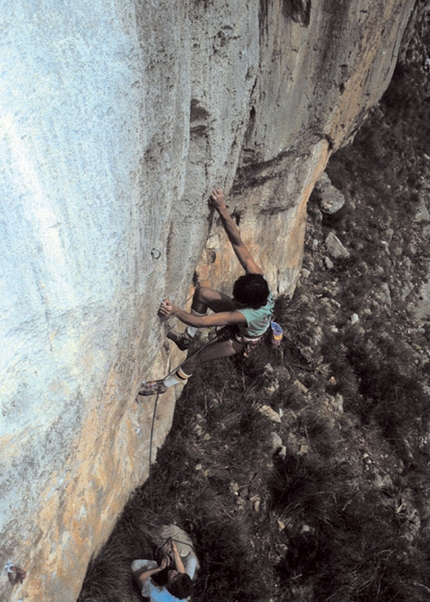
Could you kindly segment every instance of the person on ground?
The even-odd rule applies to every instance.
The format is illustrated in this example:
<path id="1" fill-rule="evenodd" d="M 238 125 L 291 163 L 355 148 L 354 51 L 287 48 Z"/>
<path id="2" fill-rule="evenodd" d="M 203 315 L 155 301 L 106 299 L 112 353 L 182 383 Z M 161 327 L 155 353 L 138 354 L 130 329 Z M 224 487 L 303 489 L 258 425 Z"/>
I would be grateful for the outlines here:
<path id="1" fill-rule="evenodd" d="M 141 593 L 143 597 L 149 598 L 150 602 L 177 602 L 180 600 L 185 600 L 192 594 L 192 581 L 195 575 L 196 568 L 198 564 L 193 550 L 187 554 L 184 560 L 181 556 L 175 541 L 170 536 L 162 548 L 161 559 L 159 563 L 154 560 L 149 560 L 141 559 L 133 561 L 131 565 L 131 569 L 138 585 L 141 587 Z"/>
<path id="2" fill-rule="evenodd" d="M 190 314 L 176 306 L 168 299 L 162 301 L 159 311 L 160 316 L 167 318 L 173 316 L 188 326 L 184 333 L 170 332 L 167 336 L 182 350 L 188 349 L 199 328 L 208 327 L 228 327 L 226 337 L 203 347 L 187 359 L 183 364 L 164 379 L 142 383 L 139 395 L 147 396 L 164 393 L 170 387 L 179 384 L 184 384 L 194 371 L 206 362 L 229 357 L 240 353 L 246 356 L 259 344 L 271 323 L 271 317 L 274 306 L 274 300 L 262 270 L 256 263 L 242 239 L 238 228 L 227 209 L 223 192 L 220 188 L 213 188 L 209 203 L 219 214 L 225 231 L 236 255 L 245 272 L 234 283 L 232 297 L 208 287 L 198 287 L 194 294 Z M 208 308 L 214 313 L 207 315 Z"/>

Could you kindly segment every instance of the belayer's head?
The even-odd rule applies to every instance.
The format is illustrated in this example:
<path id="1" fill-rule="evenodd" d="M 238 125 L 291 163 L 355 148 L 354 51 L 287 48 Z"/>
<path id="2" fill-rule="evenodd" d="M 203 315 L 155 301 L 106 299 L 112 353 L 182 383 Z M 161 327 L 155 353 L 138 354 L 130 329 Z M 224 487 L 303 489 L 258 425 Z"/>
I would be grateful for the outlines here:
<path id="1" fill-rule="evenodd" d="M 235 282 L 233 286 L 233 296 L 235 301 L 242 305 L 256 309 L 266 304 L 269 294 L 269 290 L 267 282 L 261 274 L 250 273 L 239 277 Z"/>
<path id="2" fill-rule="evenodd" d="M 191 595 L 192 591 L 192 581 L 189 575 L 185 573 L 180 573 L 176 571 L 172 570 L 169 573 L 168 581 L 166 587 L 170 594 L 179 600 L 183 600 L 187 598 Z"/>

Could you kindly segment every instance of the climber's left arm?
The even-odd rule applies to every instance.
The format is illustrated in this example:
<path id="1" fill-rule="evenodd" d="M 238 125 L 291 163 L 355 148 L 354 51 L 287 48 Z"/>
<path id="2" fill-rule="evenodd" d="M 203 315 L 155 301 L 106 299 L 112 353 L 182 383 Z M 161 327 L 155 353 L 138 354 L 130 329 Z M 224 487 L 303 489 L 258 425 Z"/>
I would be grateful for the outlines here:
<path id="1" fill-rule="evenodd" d="M 198 328 L 206 327 L 223 326 L 237 324 L 246 324 L 247 321 L 244 315 L 238 311 L 231 311 L 221 312 L 213 314 L 201 316 L 197 316 L 187 312 L 174 305 L 170 300 L 164 299 L 161 304 L 159 311 L 159 314 L 164 317 L 168 317 L 173 316 L 178 318 L 184 324 Z"/>

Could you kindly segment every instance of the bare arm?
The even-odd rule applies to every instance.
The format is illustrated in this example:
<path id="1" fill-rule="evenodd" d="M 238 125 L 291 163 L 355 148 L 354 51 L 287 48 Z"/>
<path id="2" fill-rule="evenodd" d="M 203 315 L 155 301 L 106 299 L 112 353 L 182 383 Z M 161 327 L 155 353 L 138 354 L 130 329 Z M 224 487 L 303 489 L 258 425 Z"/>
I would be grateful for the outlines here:
<path id="1" fill-rule="evenodd" d="M 179 573 L 186 573 L 186 571 L 184 565 L 177 548 L 176 544 L 172 539 L 172 550 L 173 552 L 176 569 Z"/>
<path id="2" fill-rule="evenodd" d="M 146 583 L 150 578 L 153 575 L 163 570 L 167 565 L 167 558 L 163 558 L 159 566 L 155 568 L 151 569 L 149 569 L 143 572 L 137 577 L 139 581 L 142 585 Z"/>
<path id="3" fill-rule="evenodd" d="M 241 323 L 246 324 L 246 320 L 243 314 L 238 311 L 228 311 L 202 316 L 197 316 L 187 312 L 174 305 L 170 300 L 164 299 L 161 304 L 159 310 L 159 314 L 164 317 L 176 316 L 181 322 L 187 325 L 199 328 L 206 327 L 221 326 L 237 324 Z"/>
<path id="4" fill-rule="evenodd" d="M 214 188 L 210 198 L 210 204 L 219 214 L 223 224 L 224 229 L 227 235 L 235 253 L 239 261 L 247 273 L 263 274 L 263 272 L 253 259 L 248 249 L 242 240 L 238 227 L 230 215 L 224 201 L 224 194 L 220 188 Z"/>

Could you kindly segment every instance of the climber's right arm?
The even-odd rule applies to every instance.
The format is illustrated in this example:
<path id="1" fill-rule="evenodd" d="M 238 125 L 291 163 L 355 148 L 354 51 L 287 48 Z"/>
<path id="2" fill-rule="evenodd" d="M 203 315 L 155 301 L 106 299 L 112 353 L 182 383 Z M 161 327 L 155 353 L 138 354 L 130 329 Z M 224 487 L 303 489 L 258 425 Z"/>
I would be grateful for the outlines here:
<path id="1" fill-rule="evenodd" d="M 214 188 L 211 195 L 209 203 L 213 207 L 214 207 L 220 216 L 223 226 L 235 253 L 246 273 L 264 274 L 260 267 L 256 264 L 249 251 L 242 239 L 238 227 L 230 215 L 224 201 L 224 192 L 219 188 Z"/>

